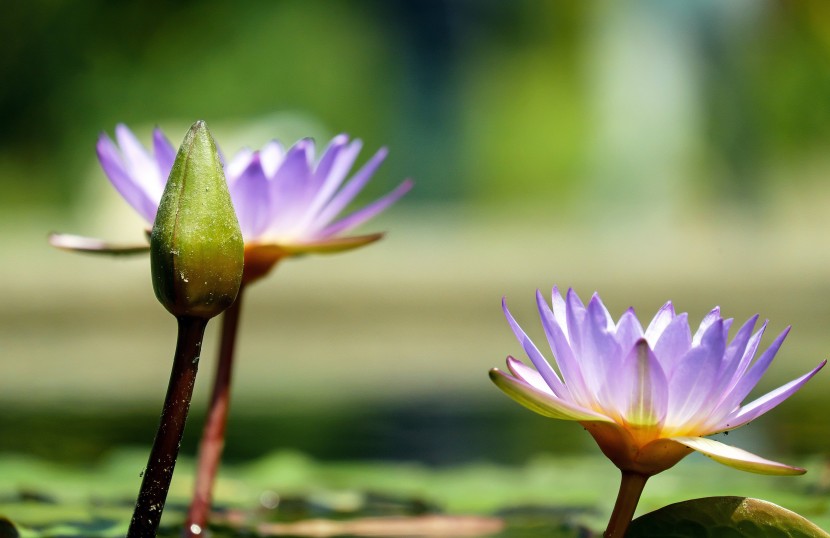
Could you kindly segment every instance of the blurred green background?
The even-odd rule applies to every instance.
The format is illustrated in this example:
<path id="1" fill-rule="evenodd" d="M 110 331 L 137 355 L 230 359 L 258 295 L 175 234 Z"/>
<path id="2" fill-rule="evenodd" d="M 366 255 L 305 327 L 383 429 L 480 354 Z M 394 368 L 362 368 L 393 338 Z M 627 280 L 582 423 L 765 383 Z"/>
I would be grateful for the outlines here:
<path id="1" fill-rule="evenodd" d="M 645 1 L 300 1 L 44 1 L 6 3 L 0 22 L 0 172 L 3 299 L 0 305 L 0 450 L 71 461 L 94 461 L 119 446 L 150 444 L 169 373 L 175 326 L 152 295 L 146 258 L 104 259 L 58 252 L 45 244 L 48 231 L 64 231 L 122 241 L 141 240 L 141 223 L 108 183 L 95 158 L 95 139 L 123 121 L 147 143 L 155 125 L 177 142 L 194 119 L 206 119 L 225 152 L 313 135 L 321 145 L 340 131 L 365 140 L 363 160 L 384 145 L 391 153 L 360 200 L 366 202 L 412 176 L 417 187 L 401 202 L 364 229 L 390 231 L 385 241 L 355 253 L 287 261 L 247 294 L 226 452 L 229 460 L 247 460 L 287 446 L 323 459 L 390 459 L 445 464 L 482 460 L 519 464 L 537 453 L 582 454 L 596 450 L 581 428 L 537 417 L 505 398 L 487 379 L 486 371 L 521 350 L 500 313 L 502 295 L 540 346 L 544 341 L 534 306 L 534 290 L 573 286 L 585 297 L 598 290 L 615 317 L 632 305 L 646 321 L 669 298 L 696 323 L 715 304 L 740 321 L 757 312 L 771 320 L 767 342 L 790 323 L 794 328 L 761 388 L 769 389 L 811 368 L 830 351 L 830 256 L 825 231 L 830 223 L 830 4 L 823 0 Z M 823 454 L 830 443 L 828 381 L 824 372 L 791 401 L 728 439 L 772 458 Z M 192 455 L 206 402 L 217 334 L 209 332 L 184 450 Z"/>

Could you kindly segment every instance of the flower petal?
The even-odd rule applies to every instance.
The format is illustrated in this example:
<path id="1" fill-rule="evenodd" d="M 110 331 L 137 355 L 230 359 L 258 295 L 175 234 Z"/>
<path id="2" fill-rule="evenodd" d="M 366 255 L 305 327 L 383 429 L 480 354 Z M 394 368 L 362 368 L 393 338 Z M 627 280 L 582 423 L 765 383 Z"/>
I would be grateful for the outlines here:
<path id="1" fill-rule="evenodd" d="M 720 463 L 740 470 L 762 474 L 777 475 L 799 475 L 804 474 L 806 470 L 765 459 L 739 448 L 733 447 L 710 439 L 698 437 L 672 437 L 670 439 L 695 450 Z"/>
<path id="2" fill-rule="evenodd" d="M 756 333 L 751 336 L 749 340 L 738 365 L 732 376 L 731 383 L 727 386 L 730 392 L 747 370 L 756 353 L 764 333 L 768 325 L 768 321 L 767 319 Z"/>
<path id="3" fill-rule="evenodd" d="M 492 381 L 506 394 L 522 405 L 544 416 L 563 420 L 586 421 L 614 422 L 606 416 L 565 401 L 553 395 L 539 391 L 526 382 L 513 377 L 493 367 L 489 374 Z"/>
<path id="4" fill-rule="evenodd" d="M 613 335 L 613 326 L 609 329 L 608 324 L 607 311 L 596 293 L 589 302 L 582 328 L 582 346 L 579 354 L 582 373 L 587 386 L 600 402 L 606 401 L 614 383 L 610 381 L 620 369 L 624 356 L 621 348 Z"/>
<path id="5" fill-rule="evenodd" d="M 576 355 L 581 357 L 582 349 L 582 326 L 585 320 L 586 312 L 584 305 L 581 300 L 573 289 L 569 288 L 565 298 L 566 308 L 566 323 L 569 342 Z"/>
<path id="6" fill-rule="evenodd" d="M 709 415 L 703 416 L 701 409 L 710 404 L 714 405 L 710 398 L 717 381 L 717 377 L 725 348 L 722 329 L 723 321 L 719 319 L 709 327 L 703 336 L 700 345 L 692 348 L 681 360 L 674 369 L 669 380 L 669 410 L 666 422 L 668 426 L 681 426 L 694 419 L 702 422 Z"/>
<path id="7" fill-rule="evenodd" d="M 747 347 L 750 342 L 752 336 L 752 332 L 759 316 L 756 314 L 747 321 L 738 331 L 736 335 L 727 347 L 723 358 L 718 376 L 718 381 L 716 389 L 714 391 L 714 395 L 721 395 L 718 399 L 718 405 L 722 401 L 726 399 L 737 381 L 735 377 L 735 373 L 744 366 L 743 361 Z"/>
<path id="8" fill-rule="evenodd" d="M 411 180 L 407 179 L 391 192 L 383 197 L 339 220 L 326 228 L 320 232 L 320 237 L 327 237 L 345 232 L 355 228 L 364 223 L 383 211 L 396 202 L 408 192 L 414 184 Z"/>
<path id="9" fill-rule="evenodd" d="M 615 336 L 624 353 L 630 350 L 639 339 L 643 338 L 643 329 L 632 307 L 624 312 L 616 326 L 615 331 Z"/>
<path id="10" fill-rule="evenodd" d="M 161 181 L 162 188 L 165 186 L 174 162 L 177 150 L 169 141 L 160 129 L 156 128 L 153 132 L 153 140 L 154 154 Z"/>
<path id="11" fill-rule="evenodd" d="M 568 338 L 567 315 L 567 310 L 566 303 L 557 286 L 553 286 L 552 293 L 552 309 L 555 319 L 562 330 L 566 338 Z"/>
<path id="12" fill-rule="evenodd" d="M 99 138 L 95 148 L 102 167 L 109 180 L 126 202 L 142 216 L 149 225 L 153 223 L 162 191 L 158 191 L 158 196 L 144 187 L 144 183 L 139 182 L 127 169 L 118 148 L 106 134 L 102 134 Z"/>
<path id="13" fill-rule="evenodd" d="M 563 327 L 556 318 L 554 313 L 545 301 L 541 293 L 537 289 L 537 305 L 545 334 L 554 356 L 556 362 L 562 375 L 563 381 L 568 390 L 576 401 L 585 403 L 595 401 L 593 396 L 587 388 L 582 376 L 580 364 L 576 359 L 565 335 Z"/>
<path id="14" fill-rule="evenodd" d="M 720 311 L 720 307 L 715 307 L 704 317 L 697 331 L 693 336 L 692 343 L 693 346 L 699 345 L 701 338 L 708 328 L 717 320 L 721 318 Z"/>
<path id="15" fill-rule="evenodd" d="M 721 431 L 728 429 L 734 429 L 762 415 L 776 406 L 788 398 L 795 392 L 801 388 L 807 381 L 823 368 L 827 361 L 825 360 L 820 363 L 816 368 L 796 379 L 770 392 L 737 410 L 737 411 L 725 419 L 717 429 Z"/>
<path id="16" fill-rule="evenodd" d="M 380 148 L 370 160 L 365 163 L 336 195 L 332 197 L 319 213 L 314 220 L 313 225 L 314 229 L 321 229 L 325 227 L 337 217 L 345 208 L 359 193 L 370 179 L 385 158 L 388 152 L 386 148 Z"/>
<path id="17" fill-rule="evenodd" d="M 556 396 L 563 397 L 567 394 L 567 390 L 560 378 L 525 332 L 516 321 L 508 309 L 506 302 L 506 298 L 502 298 L 502 305 L 503 312 L 515 336 L 520 343 L 536 369 L 551 389 Z"/>
<path id="18" fill-rule="evenodd" d="M 243 148 L 237 152 L 229 162 L 225 165 L 224 169 L 229 187 L 232 187 L 241 175 L 249 166 L 256 153 L 249 148 Z"/>
<path id="19" fill-rule="evenodd" d="M 152 198 L 160 200 L 167 178 L 162 179 L 157 163 L 148 152 L 146 148 L 141 144 L 129 128 L 122 124 L 118 124 L 115 129 L 116 138 L 122 154 L 126 170 L 137 184 Z"/>
<path id="20" fill-rule="evenodd" d="M 748 395 L 761 379 L 772 362 L 775 356 L 792 327 L 787 327 L 772 343 L 770 346 L 761 356 L 737 382 L 732 389 L 722 400 L 720 406 L 724 412 L 732 412 Z"/>
<path id="21" fill-rule="evenodd" d="M 518 379 L 527 383 L 537 390 L 541 392 L 555 396 L 548 385 L 537 370 L 528 366 L 511 356 L 508 356 L 506 361 L 509 371 Z"/>
<path id="22" fill-rule="evenodd" d="M 645 337 L 652 346 L 655 345 L 659 337 L 675 316 L 675 311 L 672 302 L 668 300 L 659 310 L 646 329 L 645 333 Z"/>
<path id="23" fill-rule="evenodd" d="M 341 156 L 341 152 L 349 141 L 349 137 L 344 132 L 336 136 L 331 140 L 320 158 L 314 170 L 315 180 L 315 184 L 319 186 L 323 183 L 330 174 L 333 166 Z M 345 176 L 352 165 L 350 162 L 343 174 Z M 360 140 L 355 140 L 360 148 Z"/>
<path id="24" fill-rule="evenodd" d="M 307 139 L 303 139 L 290 148 L 286 155 L 273 176 L 269 178 L 272 200 L 269 230 L 277 236 L 290 235 L 296 226 L 298 214 L 307 204 L 310 193 L 308 188 L 312 172 L 310 166 L 310 153 L 312 149 L 312 142 Z"/>
<path id="25" fill-rule="evenodd" d="M 273 208 L 272 196 L 270 184 L 265 175 L 258 155 L 254 155 L 247 167 L 229 187 L 230 193 L 244 239 L 248 241 L 255 240 L 265 232 L 271 223 Z"/>
<path id="26" fill-rule="evenodd" d="M 285 157 L 285 152 L 283 147 L 278 140 L 273 140 L 269 142 L 260 150 L 259 155 L 263 171 L 268 178 L 273 178 L 277 172 Z M 312 152 L 313 150 L 313 141 L 308 141 Z"/>
<path id="27" fill-rule="evenodd" d="M 383 233 L 370 234 L 355 236 L 335 237 L 318 241 L 314 241 L 290 243 L 265 243 L 257 245 L 251 245 L 250 250 L 254 251 L 259 250 L 263 251 L 270 250 L 277 252 L 282 256 L 299 256 L 309 254 L 330 254 L 348 251 L 374 242 L 384 237 Z"/>
<path id="28" fill-rule="evenodd" d="M 660 427 L 665 419 L 668 405 L 668 382 L 666 376 L 656 355 L 650 349 L 647 341 L 643 338 L 637 342 L 623 362 L 621 368 L 616 372 L 615 387 L 616 397 L 615 406 L 627 423 L 638 427 L 647 426 Z"/>
<path id="29" fill-rule="evenodd" d="M 48 238 L 49 243 L 55 247 L 64 250 L 94 254 L 117 255 L 123 255 L 142 254 L 150 251 L 149 244 L 129 245 L 118 245 L 106 242 L 100 239 L 68 234 L 51 233 Z"/>
<path id="30" fill-rule="evenodd" d="M 662 367 L 669 377 L 677 365 L 690 349 L 692 337 L 688 322 L 688 314 L 682 313 L 673 318 L 664 329 L 654 345 L 654 354 L 658 357 Z"/>

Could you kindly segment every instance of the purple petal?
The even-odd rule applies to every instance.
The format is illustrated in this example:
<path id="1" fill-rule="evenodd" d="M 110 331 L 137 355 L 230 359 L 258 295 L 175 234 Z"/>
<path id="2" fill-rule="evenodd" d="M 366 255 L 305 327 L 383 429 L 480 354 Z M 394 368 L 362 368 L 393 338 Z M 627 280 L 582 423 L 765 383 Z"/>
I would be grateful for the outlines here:
<path id="1" fill-rule="evenodd" d="M 625 353 L 632 349 L 635 343 L 643 337 L 643 330 L 632 307 L 624 312 L 616 326 L 615 332 L 615 336 L 623 351 Z"/>
<path id="2" fill-rule="evenodd" d="M 654 345 L 654 353 L 658 358 L 666 374 L 670 376 L 679 362 L 691 348 L 691 333 L 688 321 L 688 314 L 682 313 L 673 318 L 665 328 L 660 336 Z"/>
<path id="3" fill-rule="evenodd" d="M 502 304 L 503 312 L 514 334 L 539 373 L 551 389 L 557 396 L 562 397 L 567 394 L 567 390 L 559 377 L 532 341 L 518 324 L 508 309 L 505 298 L 502 298 Z"/>
<path id="4" fill-rule="evenodd" d="M 243 148 L 237 152 L 231 160 L 225 165 L 224 170 L 229 187 L 233 186 L 236 181 L 245 171 L 250 165 L 251 161 L 256 154 L 254 151 L 248 148 Z"/>
<path id="5" fill-rule="evenodd" d="M 122 153 L 125 167 L 135 183 L 139 185 L 150 197 L 160 200 L 167 178 L 162 179 L 157 163 L 150 155 L 145 148 L 125 125 L 119 123 L 115 130 L 117 141 Z"/>
<path id="6" fill-rule="evenodd" d="M 698 345 L 703 335 L 710 326 L 717 320 L 721 318 L 720 313 L 720 307 L 715 307 L 704 317 L 699 328 L 693 336 L 692 343 L 694 345 Z"/>
<path id="7" fill-rule="evenodd" d="M 315 171 L 314 176 L 315 185 L 318 185 L 317 190 L 303 217 L 302 228 L 310 228 L 314 233 L 327 224 L 338 215 L 334 213 L 331 219 L 319 218 L 320 212 L 326 205 L 340 186 L 350 170 L 363 144 L 360 140 L 356 140 L 343 149 L 335 146 L 328 150 L 324 156 L 326 162 L 322 162 Z M 327 166 L 325 164 L 330 160 L 332 162 Z"/>
<path id="8" fill-rule="evenodd" d="M 624 356 L 619 345 L 609 327 L 605 309 L 598 295 L 594 295 L 588 305 L 582 335 L 582 345 L 579 355 L 581 362 L 581 369 L 588 388 L 598 397 L 599 401 L 605 401 L 605 392 L 612 389 L 608 381 L 615 376 L 621 366 Z"/>
<path id="9" fill-rule="evenodd" d="M 723 320 L 717 320 L 704 334 L 700 345 L 692 348 L 681 360 L 676 366 L 669 380 L 669 407 L 667 423 L 671 425 L 676 425 L 686 423 L 693 417 L 699 416 L 703 407 L 717 403 L 711 401 L 711 395 L 716 384 L 719 370 L 725 347 L 722 328 Z"/>
<path id="10" fill-rule="evenodd" d="M 645 339 L 640 339 L 631 350 L 616 373 L 615 386 L 615 406 L 629 424 L 636 426 L 660 426 L 666 418 L 668 403 L 668 381 L 657 357 L 650 349 Z"/>
<path id="11" fill-rule="evenodd" d="M 555 395 L 538 371 L 528 366 L 511 356 L 507 356 L 507 366 L 511 373 L 518 379 L 527 383 L 537 390 L 555 397 Z"/>
<path id="12" fill-rule="evenodd" d="M 141 184 L 137 183 L 125 168 L 121 156 L 113 142 L 103 133 L 96 144 L 97 154 L 102 167 L 109 180 L 126 202 L 131 206 L 150 224 L 154 222 L 160 197 L 156 198 L 145 190 Z"/>
<path id="13" fill-rule="evenodd" d="M 762 458 L 744 450 L 717 442 L 711 439 L 696 437 L 672 437 L 671 440 L 677 442 L 695 450 L 720 463 L 740 470 L 762 474 L 779 475 L 800 475 L 806 473 L 804 469 L 787 465 Z"/>
<path id="14" fill-rule="evenodd" d="M 257 238 L 265 232 L 271 223 L 272 207 L 270 184 L 264 173 L 258 157 L 254 156 L 249 165 L 238 177 L 229 189 L 232 201 L 235 208 L 241 231 L 245 240 L 250 241 Z"/>
<path id="15" fill-rule="evenodd" d="M 285 157 L 285 153 L 283 148 L 279 141 L 275 140 L 272 140 L 265 145 L 259 152 L 259 157 L 262 165 L 263 171 L 267 177 L 271 178 L 275 176 Z M 309 141 L 312 150 L 313 152 L 313 142 Z"/>
<path id="16" fill-rule="evenodd" d="M 646 329 L 645 334 L 645 338 L 653 345 L 659 338 L 659 337 L 675 316 L 675 311 L 672 302 L 669 301 L 660 308 L 655 316 Z"/>
<path id="17" fill-rule="evenodd" d="M 585 320 L 586 312 L 583 303 L 573 289 L 569 288 L 565 298 L 566 304 L 566 320 L 567 332 L 571 348 L 577 356 L 581 357 L 582 353 L 582 325 Z"/>
<path id="18" fill-rule="evenodd" d="M 554 317 L 567 338 L 568 336 L 567 319 L 567 315 L 566 313 L 567 309 L 565 300 L 559 291 L 558 287 L 554 286 L 552 290 L 552 309 Z"/>
<path id="19" fill-rule="evenodd" d="M 736 379 L 734 376 L 737 370 L 742 367 L 742 361 L 754 328 L 759 316 L 756 314 L 747 321 L 738 331 L 736 335 L 727 347 L 725 353 L 718 376 L 718 385 L 714 393 L 723 395 L 722 399 L 726 397 L 734 386 Z"/>
<path id="20" fill-rule="evenodd" d="M 548 342 L 552 350 L 566 387 L 576 401 L 585 403 L 595 401 L 585 384 L 578 361 L 576 359 L 560 324 L 556 319 L 555 315 L 545 301 L 541 293 L 537 289 L 537 305 Z"/>
<path id="21" fill-rule="evenodd" d="M 542 415 L 563 420 L 613 422 L 609 417 L 603 415 L 561 399 L 551 394 L 534 389 L 530 384 L 506 374 L 494 368 L 490 372 L 490 378 L 497 386 L 509 396 L 522 405 Z"/>
<path id="22" fill-rule="evenodd" d="M 320 212 L 314 220 L 313 228 L 320 229 L 324 227 L 339 215 L 342 210 L 352 201 L 363 188 L 386 157 L 387 153 L 386 148 L 381 148 L 349 181 L 325 206 Z"/>
<path id="23" fill-rule="evenodd" d="M 751 362 L 754 357 L 763 335 L 768 324 L 768 320 L 766 320 L 759 330 L 750 338 L 739 362 L 728 385 L 727 392 L 731 392 L 734 387 L 744 375 Z"/>
<path id="24" fill-rule="evenodd" d="M 270 230 L 284 232 L 293 229 L 297 223 L 297 216 L 307 204 L 310 193 L 308 189 L 311 175 L 309 152 L 311 147 L 311 142 L 306 139 L 298 142 L 289 150 L 274 176 L 270 180 L 273 203 Z"/>
<path id="25" fill-rule="evenodd" d="M 349 137 L 344 134 L 340 134 L 331 139 L 322 156 L 314 169 L 314 177 L 316 186 L 322 185 L 331 175 L 340 176 L 338 185 L 342 182 L 351 169 L 363 144 L 360 140 L 356 140 L 349 144 Z M 349 150 L 345 156 L 343 153 L 348 144 Z"/>
<path id="26" fill-rule="evenodd" d="M 172 145 L 159 128 L 153 130 L 153 140 L 154 154 L 159 172 L 161 181 L 162 188 L 165 186 L 174 162 L 176 154 L 176 148 Z"/>
<path id="27" fill-rule="evenodd" d="M 386 209 L 393 204 L 408 192 L 414 184 L 411 180 L 407 179 L 390 193 L 361 209 L 356 211 L 332 224 L 320 232 L 320 237 L 328 237 L 348 231 L 361 225 Z"/>
<path id="28" fill-rule="evenodd" d="M 761 379 L 772 362 L 775 356 L 792 327 L 787 327 L 773 342 L 770 346 L 742 377 L 737 382 L 727 396 L 725 396 L 719 406 L 722 412 L 728 413 L 733 411 L 748 395 Z"/>
<path id="29" fill-rule="evenodd" d="M 816 368 L 796 379 L 772 391 L 741 408 L 725 419 L 719 425 L 718 430 L 724 430 L 736 428 L 762 415 L 776 406 L 788 398 L 801 387 L 820 370 L 823 368 L 827 361 L 825 360 L 820 363 Z"/>

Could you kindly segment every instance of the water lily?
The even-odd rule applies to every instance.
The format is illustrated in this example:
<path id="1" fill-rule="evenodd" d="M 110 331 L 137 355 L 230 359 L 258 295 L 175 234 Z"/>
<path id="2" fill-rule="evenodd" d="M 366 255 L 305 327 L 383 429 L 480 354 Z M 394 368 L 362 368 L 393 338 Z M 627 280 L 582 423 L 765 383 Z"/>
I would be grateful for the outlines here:
<path id="1" fill-rule="evenodd" d="M 521 328 L 503 301 L 503 309 L 508 322 L 534 367 L 508 356 L 507 373 L 493 368 L 489 374 L 494 383 L 517 402 L 544 416 L 579 422 L 593 437 L 603 452 L 623 473 L 626 503 L 635 495 L 629 514 L 617 517 L 628 522 L 647 478 L 671 467 L 695 450 L 721 463 L 742 470 L 767 474 L 792 475 L 805 473 L 803 469 L 764 459 L 744 450 L 715 441 L 706 436 L 735 429 L 759 417 L 789 397 L 824 366 L 826 360 L 802 376 L 748 403 L 742 404 L 768 368 L 790 329 L 786 328 L 758 358 L 754 359 L 767 324 L 755 329 L 759 316 L 753 316 L 737 330 L 730 342 L 728 335 L 733 319 L 723 319 L 717 307 L 707 314 L 693 335 L 686 314 L 676 314 L 671 301 L 662 306 L 645 330 L 631 308 L 616 323 L 596 293 L 586 307 L 571 288 L 564 297 L 554 286 L 551 307 L 537 290 L 537 304 L 544 331 L 554 357 L 555 369 Z M 607 536 L 621 535 L 618 522 L 613 532 L 606 531 Z"/>
<path id="2" fill-rule="evenodd" d="M 384 234 L 348 235 L 352 230 L 379 214 L 411 189 L 412 181 L 405 180 L 389 193 L 373 202 L 344 216 L 343 212 L 364 188 L 385 158 L 388 151 L 383 147 L 347 179 L 362 147 L 362 141 L 341 134 L 332 139 L 317 159 L 314 140 L 303 139 L 287 149 L 278 141 L 271 141 L 260 150 L 242 149 L 222 166 L 244 242 L 244 266 L 241 286 L 235 301 L 223 314 L 218 358 L 208 413 L 200 446 L 194 497 L 185 524 L 185 537 L 201 536 L 205 531 L 212 502 L 212 492 L 224 445 L 224 435 L 229 407 L 232 370 L 242 302 L 246 286 L 268 274 L 280 259 L 313 253 L 333 253 L 357 248 L 380 239 Z M 144 147 L 125 125 L 117 125 L 114 141 L 103 133 L 98 140 L 97 151 L 100 162 L 109 180 L 127 202 L 150 226 L 153 222 L 177 152 L 159 128 L 154 130 L 151 151 Z M 149 250 L 149 245 L 115 245 L 102 240 L 66 234 L 52 234 L 49 241 L 58 248 L 91 253 L 132 254 Z"/>
<path id="3" fill-rule="evenodd" d="M 264 276 L 280 258 L 310 253 L 334 252 L 351 249 L 376 241 L 383 234 L 347 235 L 351 231 L 383 211 L 410 190 L 413 182 L 406 180 L 385 196 L 345 216 L 339 216 L 366 185 L 387 155 L 386 148 L 380 149 L 346 182 L 348 176 L 362 147 L 362 141 L 340 134 L 332 140 L 316 160 L 314 140 L 304 138 L 287 149 L 278 141 L 271 141 L 260 150 L 242 149 L 225 163 L 224 170 L 245 243 L 245 281 L 250 282 Z M 177 151 L 158 127 L 153 133 L 152 151 L 145 148 L 125 125 L 117 125 L 114 142 L 106 133 L 99 136 L 97 153 L 104 172 L 124 199 L 151 226 Z M 53 245 L 69 250 L 110 253 L 129 253 L 147 249 L 143 246 L 115 246 L 100 240 L 65 234 L 53 234 L 50 239 Z"/>

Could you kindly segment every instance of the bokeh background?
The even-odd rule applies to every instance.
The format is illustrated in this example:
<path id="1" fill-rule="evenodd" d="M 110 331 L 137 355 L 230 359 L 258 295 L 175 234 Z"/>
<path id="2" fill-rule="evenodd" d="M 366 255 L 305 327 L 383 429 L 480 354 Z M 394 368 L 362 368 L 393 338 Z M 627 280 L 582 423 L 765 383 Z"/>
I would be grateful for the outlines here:
<path id="1" fill-rule="evenodd" d="M 716 304 L 740 322 L 757 312 L 771 320 L 767 341 L 791 323 L 794 328 L 761 388 L 769 389 L 809 369 L 830 353 L 830 253 L 826 231 L 830 222 L 830 4 L 823 0 L 782 0 L 581 2 L 433 0 L 107 2 L 8 2 L 0 19 L 0 235 L 2 243 L 0 326 L 0 452 L 33 454 L 62 461 L 94 462 L 119 446 L 150 444 L 168 376 L 176 327 L 152 295 L 147 258 L 111 259 L 69 254 L 46 246 L 47 232 L 65 231 L 125 242 L 142 240 L 142 225 L 108 183 L 95 158 L 94 141 L 123 121 L 147 144 L 154 125 L 178 142 L 192 121 L 205 118 L 224 151 L 311 136 L 321 145 L 341 131 L 365 141 L 361 162 L 383 145 L 391 152 L 359 202 L 379 196 L 410 176 L 416 189 L 364 230 L 390 232 L 383 242 L 350 254 L 290 260 L 249 291 L 243 318 L 227 450 L 230 462 L 255 458 L 279 448 L 293 448 L 320 459 L 403 460 L 445 465 L 476 460 L 518 464 L 539 453 L 582 454 L 596 450 L 581 428 L 537 417 L 505 398 L 487 379 L 487 370 L 520 351 L 500 312 L 502 295 L 531 334 L 544 342 L 534 305 L 534 290 L 574 286 L 584 298 L 598 290 L 615 317 L 632 305 L 645 321 L 669 298 L 695 322 Z M 727 441 L 773 458 L 822 455 L 830 445 L 828 381 L 823 372 L 792 400 Z M 207 398 L 217 334 L 209 332 L 184 452 L 193 454 Z"/>

